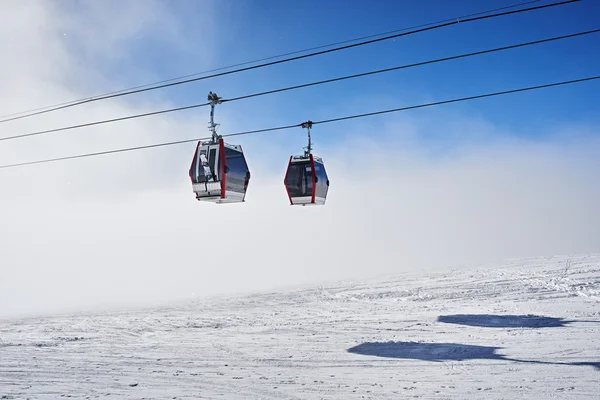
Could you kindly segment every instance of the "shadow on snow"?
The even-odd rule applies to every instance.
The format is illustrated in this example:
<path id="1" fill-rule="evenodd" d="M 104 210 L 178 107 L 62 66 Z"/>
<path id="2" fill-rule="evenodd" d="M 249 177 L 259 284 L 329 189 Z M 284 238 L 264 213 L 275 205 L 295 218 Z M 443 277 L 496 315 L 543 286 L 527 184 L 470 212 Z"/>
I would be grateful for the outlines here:
<path id="1" fill-rule="evenodd" d="M 438 317 L 438 322 L 479 327 L 496 328 L 541 328 L 564 327 L 571 323 L 600 323 L 600 321 L 590 320 L 566 320 L 561 318 L 541 316 L 529 314 L 525 315 L 505 315 L 483 314 L 456 314 L 454 315 L 443 315 Z"/>
<path id="2" fill-rule="evenodd" d="M 478 359 L 511 361 L 515 362 L 537 364 L 561 365 L 584 366 L 592 366 L 600 371 L 600 362 L 571 362 L 567 363 L 559 362 L 551 362 L 513 359 L 496 353 L 502 347 L 496 347 L 473 345 L 450 343 L 429 343 L 407 342 L 367 342 L 351 348 L 347 350 L 349 353 L 372 356 L 403 359 L 412 359 L 436 362 L 449 361 L 458 361 Z"/>
<path id="3" fill-rule="evenodd" d="M 443 315 L 438 317 L 438 322 L 480 327 L 497 328 L 539 328 L 564 327 L 569 323 L 577 321 L 569 321 L 562 318 L 549 317 L 533 315 L 503 315 L 481 314 L 458 314 L 454 315 Z"/>

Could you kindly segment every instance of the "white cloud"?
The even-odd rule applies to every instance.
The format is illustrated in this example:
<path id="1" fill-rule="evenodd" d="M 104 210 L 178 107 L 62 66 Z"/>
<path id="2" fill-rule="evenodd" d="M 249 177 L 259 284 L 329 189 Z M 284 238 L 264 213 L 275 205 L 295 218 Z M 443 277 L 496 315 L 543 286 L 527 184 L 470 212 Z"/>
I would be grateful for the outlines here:
<path id="1" fill-rule="evenodd" d="M 573 128 L 579 135 L 571 140 L 572 131 L 561 129 L 547 144 L 514 138 L 480 117 L 459 116 L 440 125 L 406 114 L 385 120 L 379 141 L 366 137 L 364 127 L 380 126 L 382 119 L 363 120 L 345 141 L 331 146 L 319 144 L 317 153 L 324 157 L 332 185 L 325 208 L 289 207 L 282 182 L 290 149 L 271 143 L 267 155 L 260 146 L 262 136 L 241 138 L 253 173 L 246 204 L 222 206 L 196 203 L 186 174 L 194 144 L 0 171 L 3 199 L 0 211 L 0 316 L 126 302 L 158 302 L 189 296 L 294 285 L 309 282 L 493 260 L 510 257 L 597 251 L 600 247 L 600 218 L 596 210 L 600 197 L 597 181 L 599 142 L 595 128 Z M 14 62 L 2 64 L 2 72 L 11 78 L 0 108 L 17 110 L 30 107 L 32 99 L 42 104 L 83 95 L 62 84 L 65 76 L 101 76 L 103 71 L 79 67 L 77 56 L 61 40 L 61 29 L 76 14 L 62 13 L 45 2 L 2 2 L 0 15 L 13 15 L 1 21 L 0 43 L 7 44 L 13 34 L 22 38 L 22 46 L 11 46 Z M 0 158 L 5 163 L 198 136 L 207 125 L 203 113 L 198 117 L 172 115 L 0 143 Z M 169 104 L 167 100 L 139 103 L 133 100 L 96 103 L 74 111 L 2 125 L 2 135 L 22 132 L 156 109 Z M 139 30 L 122 26 L 135 3 L 128 3 L 108 39 L 118 55 L 126 53 L 129 39 Z M 85 34 L 79 39 L 100 57 L 107 51 L 99 37 Z M 333 124 L 316 127 L 314 137 L 337 130 Z M 112 5 L 94 11 L 95 15 L 110 15 Z M 174 39 L 179 40 L 177 25 L 170 26 Z M 421 139 L 437 132 L 438 141 Z M 157 17 L 147 10 L 143 22 Z M 273 170 L 274 159 L 281 159 L 281 166 Z M 51 56 L 52 63 L 41 62 Z"/>

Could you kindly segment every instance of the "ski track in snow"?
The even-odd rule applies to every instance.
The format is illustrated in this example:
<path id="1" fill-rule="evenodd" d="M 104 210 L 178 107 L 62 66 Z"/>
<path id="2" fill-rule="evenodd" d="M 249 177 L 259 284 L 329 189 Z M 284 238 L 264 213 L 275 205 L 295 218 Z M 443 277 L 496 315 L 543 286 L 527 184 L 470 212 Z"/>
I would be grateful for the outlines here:
<path id="1" fill-rule="evenodd" d="M 511 261 L 491 266 L 462 268 L 438 273 L 412 273 L 397 277 L 287 292 L 206 300 L 146 310 L 0 320 L 0 399 L 118 398 L 123 399 L 385 399 L 418 398 L 552 399 L 561 398 L 600 399 L 600 255 L 553 257 Z"/>

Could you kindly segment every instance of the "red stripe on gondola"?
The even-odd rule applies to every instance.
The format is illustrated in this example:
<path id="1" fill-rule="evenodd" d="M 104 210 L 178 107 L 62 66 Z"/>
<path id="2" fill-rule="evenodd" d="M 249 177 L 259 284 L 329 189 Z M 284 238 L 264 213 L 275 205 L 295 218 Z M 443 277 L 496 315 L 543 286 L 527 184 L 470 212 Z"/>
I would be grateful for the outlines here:
<path id="1" fill-rule="evenodd" d="M 221 199 L 225 199 L 226 193 L 226 184 L 225 163 L 225 159 L 224 142 L 222 138 L 220 138 L 219 141 L 219 153 L 220 165 L 221 193 Z"/>
<path id="2" fill-rule="evenodd" d="M 190 179 L 192 183 L 193 184 L 194 184 L 193 177 L 193 165 L 197 158 L 198 149 L 201 143 L 202 142 L 198 142 L 191 165 L 190 164 L 189 175 Z"/>
<path id="3" fill-rule="evenodd" d="M 312 172 L 312 194 L 311 203 L 315 204 L 316 188 L 316 174 L 313 156 L 312 154 L 309 154 L 310 163 Z"/>
<path id="4" fill-rule="evenodd" d="M 293 156 L 290 156 L 289 162 L 288 165 L 284 179 L 284 185 L 286 189 L 286 192 L 287 194 L 291 205 L 294 205 L 293 204 L 290 193 L 288 187 L 287 183 L 287 179 L 289 172 Z"/>

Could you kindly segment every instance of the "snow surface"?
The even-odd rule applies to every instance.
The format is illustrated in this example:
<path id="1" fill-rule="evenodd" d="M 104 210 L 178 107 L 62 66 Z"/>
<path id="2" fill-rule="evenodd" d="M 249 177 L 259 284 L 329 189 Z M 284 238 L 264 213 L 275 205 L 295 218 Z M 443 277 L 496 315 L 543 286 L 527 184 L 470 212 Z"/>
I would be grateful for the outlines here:
<path id="1" fill-rule="evenodd" d="M 600 255 L 516 260 L 479 268 L 467 267 L 436 273 L 412 273 L 397 277 L 286 292 L 205 300 L 155 309 L 6 320 L 0 321 L 0 399 L 114 398 L 125 399 L 287 399 L 516 398 L 536 399 L 569 398 L 600 399 Z"/>

